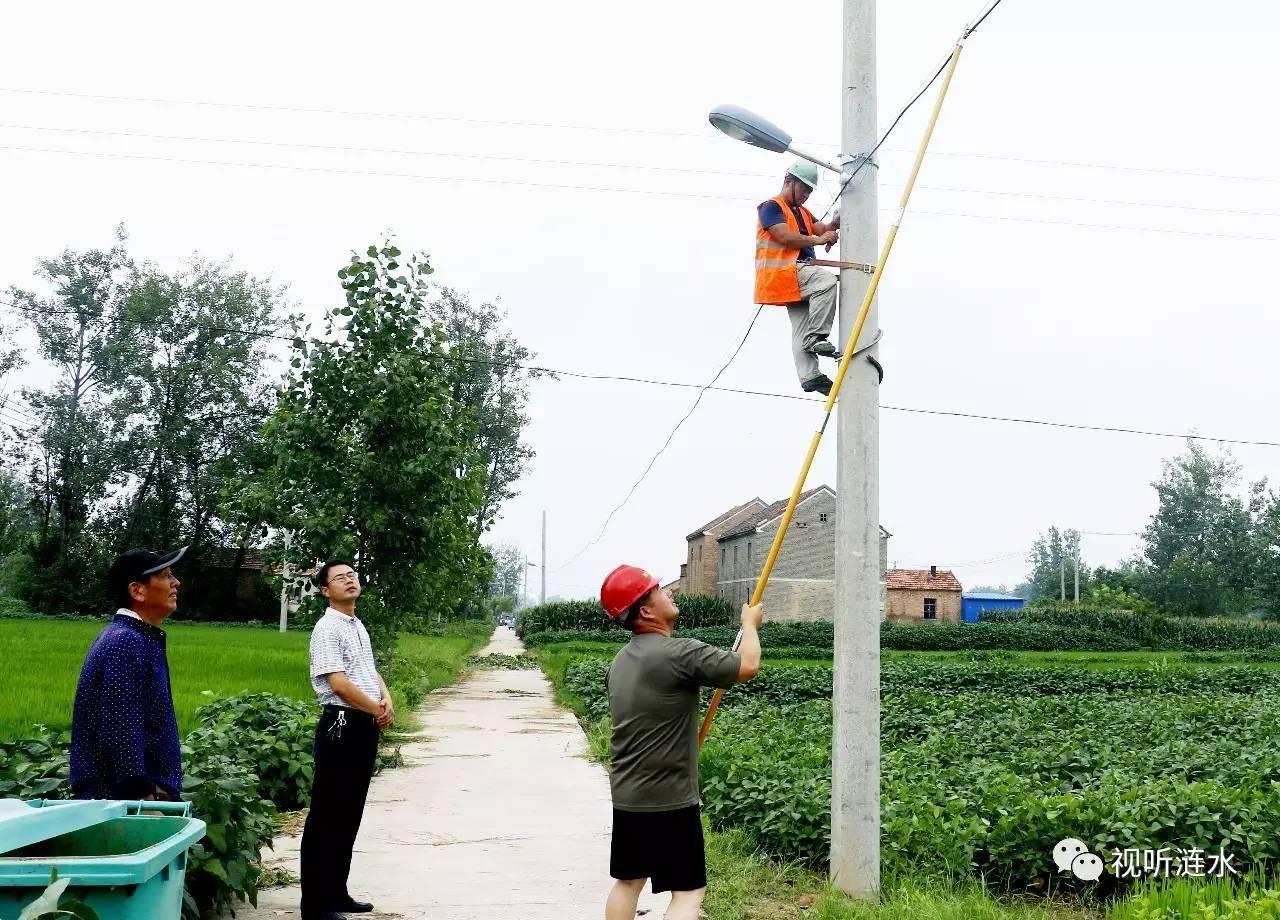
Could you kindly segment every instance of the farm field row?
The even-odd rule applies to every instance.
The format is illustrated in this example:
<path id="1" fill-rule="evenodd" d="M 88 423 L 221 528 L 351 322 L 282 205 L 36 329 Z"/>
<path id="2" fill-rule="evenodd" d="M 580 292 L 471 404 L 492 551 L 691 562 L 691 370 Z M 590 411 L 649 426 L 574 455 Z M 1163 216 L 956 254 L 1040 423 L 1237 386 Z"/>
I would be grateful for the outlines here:
<path id="1" fill-rule="evenodd" d="M 1280 856 L 1280 677 L 1267 653 L 967 653 L 885 653 L 882 686 L 882 866 L 890 894 L 876 914 L 828 892 L 807 915 L 834 918 L 945 917 L 1115 917 L 1127 920 L 1275 916 L 1261 894 L 1235 914 L 1206 912 L 1193 905 L 1195 897 L 1224 898 L 1201 885 L 1182 891 L 1186 911 L 1162 912 L 1152 899 L 1134 901 L 1135 884 L 1106 875 L 1098 882 L 1066 880 L 1053 864 L 1052 847 L 1064 837 L 1079 837 L 1101 853 L 1166 848 L 1228 853 L 1239 872 L 1271 872 Z M 758 683 L 730 692 L 702 758 L 704 814 L 714 830 L 767 854 L 763 879 L 787 864 L 816 870 L 818 883 L 829 844 L 831 760 L 830 660 L 767 661 Z M 537 653 L 563 699 L 584 717 L 595 756 L 607 758 L 608 719 L 601 678 L 616 642 L 543 646 Z M 743 913 L 743 899 L 712 911 L 710 916 L 792 917 L 786 896 L 768 913 Z M 1024 902 L 1016 896 L 1052 890 L 1055 897 Z"/>

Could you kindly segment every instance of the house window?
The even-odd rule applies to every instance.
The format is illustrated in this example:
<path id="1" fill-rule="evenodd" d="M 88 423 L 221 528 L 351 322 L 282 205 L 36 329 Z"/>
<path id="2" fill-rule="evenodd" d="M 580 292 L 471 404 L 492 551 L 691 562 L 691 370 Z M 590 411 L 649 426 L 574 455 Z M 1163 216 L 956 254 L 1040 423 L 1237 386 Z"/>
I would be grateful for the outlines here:
<path id="1" fill-rule="evenodd" d="M 726 559 L 727 549 L 722 547 L 722 550 L 720 564 L 723 569 Z"/>
<path id="2" fill-rule="evenodd" d="M 734 575 L 738 575 L 738 550 L 739 548 L 736 544 L 734 547 L 733 566 Z"/>
<path id="3" fill-rule="evenodd" d="M 747 555 L 746 555 L 748 570 L 751 569 L 753 562 L 753 550 L 752 543 L 748 541 L 747 546 Z"/>
<path id="4" fill-rule="evenodd" d="M 827 523 L 829 519 L 828 513 L 819 513 L 819 523 Z"/>
<path id="5" fill-rule="evenodd" d="M 925 598 L 923 601 L 923 619 L 937 619 L 936 598 Z"/>

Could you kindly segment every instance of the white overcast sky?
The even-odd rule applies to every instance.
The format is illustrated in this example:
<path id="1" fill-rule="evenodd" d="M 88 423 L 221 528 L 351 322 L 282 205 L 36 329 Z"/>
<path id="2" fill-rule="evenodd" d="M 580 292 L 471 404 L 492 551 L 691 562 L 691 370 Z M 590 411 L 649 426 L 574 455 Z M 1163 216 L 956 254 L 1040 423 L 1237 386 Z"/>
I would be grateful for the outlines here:
<path id="1" fill-rule="evenodd" d="M 313 316 L 341 296 L 334 274 L 350 251 L 394 232 L 402 247 L 428 251 L 440 282 L 506 305 L 513 330 L 550 368 L 704 383 L 728 357 L 751 319 L 753 204 L 774 194 L 788 159 L 726 140 L 707 125 L 706 110 L 723 101 L 749 106 L 830 153 L 839 139 L 840 3 L 639 3 L 218 4 L 21 4 L 6 8 L 0 90 L 0 286 L 30 284 L 35 261 L 64 249 L 106 246 L 124 221 L 135 255 L 172 267 L 194 251 L 276 280 Z M 1280 12 L 1265 2 L 1006 0 L 968 44 L 880 296 L 885 405 L 1279 441 L 1273 420 L 1280 215 L 1273 53 Z M 710 392 L 601 540 L 571 564 L 695 396 L 691 390 L 569 379 L 534 385 L 528 439 L 539 454 L 491 537 L 537 554 L 541 510 L 550 511 L 549 593 L 587 596 L 620 560 L 676 576 L 687 531 L 753 495 L 772 501 L 787 494 L 820 413 L 818 404 Z M 882 515 L 896 564 L 954 566 L 965 585 L 1020 581 L 1030 541 L 1050 524 L 1112 534 L 1141 530 L 1155 503 L 1150 483 L 1182 441 L 884 411 L 881 426 Z M 978 5 L 974 0 L 897 0 L 879 4 L 879 110 L 882 127 L 931 72 Z M 796 390 L 783 311 L 768 308 L 722 385 L 786 393 Z M 928 106 L 904 120 L 882 157 L 880 207 L 894 203 Z M 1280 476 L 1280 449 L 1235 447 L 1247 478 Z M 1086 536 L 1086 561 L 1112 563 L 1134 551 L 1133 536 Z M 827 439 L 810 483 L 834 482 L 835 438 Z M 220 103 L 199 105 L 86 98 L 93 95 Z M 830 182 L 814 196 L 820 210 L 835 190 Z M 337 147 L 393 148 L 401 153 L 322 149 Z M 528 159 L 626 165 L 555 165 Z"/>

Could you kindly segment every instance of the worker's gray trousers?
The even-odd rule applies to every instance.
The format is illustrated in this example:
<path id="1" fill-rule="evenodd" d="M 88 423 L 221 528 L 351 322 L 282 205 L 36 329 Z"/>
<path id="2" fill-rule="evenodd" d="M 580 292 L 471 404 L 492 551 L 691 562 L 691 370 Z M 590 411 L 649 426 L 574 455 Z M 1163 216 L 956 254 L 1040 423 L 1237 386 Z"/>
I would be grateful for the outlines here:
<path id="1" fill-rule="evenodd" d="M 792 350 L 798 377 L 802 384 L 821 375 L 819 362 L 811 350 L 817 343 L 829 336 L 836 312 L 839 279 L 833 274 L 815 266 L 799 265 L 798 278 L 803 301 L 787 307 L 792 329 Z"/>

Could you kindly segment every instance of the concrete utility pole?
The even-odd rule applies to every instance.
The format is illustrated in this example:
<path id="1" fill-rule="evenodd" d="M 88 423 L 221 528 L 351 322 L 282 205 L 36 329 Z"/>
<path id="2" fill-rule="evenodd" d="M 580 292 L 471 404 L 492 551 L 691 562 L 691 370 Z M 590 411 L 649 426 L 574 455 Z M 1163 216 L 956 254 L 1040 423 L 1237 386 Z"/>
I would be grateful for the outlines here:
<path id="1" fill-rule="evenodd" d="M 1079 580 L 1079 572 L 1080 560 L 1079 547 L 1077 542 L 1076 550 L 1074 557 L 1074 602 L 1078 604 L 1080 599 Z"/>
<path id="2" fill-rule="evenodd" d="M 1060 547 L 1060 600 L 1064 603 L 1066 598 L 1065 587 L 1065 558 L 1064 547 Z"/>
<path id="3" fill-rule="evenodd" d="M 837 483 L 838 503 L 835 569 L 835 641 L 831 877 L 837 888 L 857 897 L 874 898 L 880 883 L 880 712 L 879 587 L 878 376 L 876 367 L 860 354 L 850 365 L 838 400 Z M 868 163 L 851 183 L 843 183 L 876 143 L 876 0 L 843 0 L 842 147 L 844 155 L 841 198 L 840 259 L 874 264 L 878 258 L 877 167 Z M 840 274 L 840 341 L 842 349 L 852 330 L 871 277 L 861 271 L 843 270 Z M 858 346 L 874 340 L 879 330 L 878 311 L 873 303 Z M 876 359 L 879 350 L 874 346 L 866 354 Z"/>
<path id="4" fill-rule="evenodd" d="M 279 631 L 283 633 L 287 632 L 288 612 L 288 597 L 290 586 L 290 577 L 288 555 L 291 543 L 291 534 L 286 530 L 285 537 L 285 554 L 282 569 L 282 584 L 279 617 Z"/>
<path id="5" fill-rule="evenodd" d="M 547 566 L 546 549 L 547 527 L 547 514 L 545 510 L 542 513 L 542 545 L 541 578 L 540 604 L 546 605 L 546 578 Z"/>

